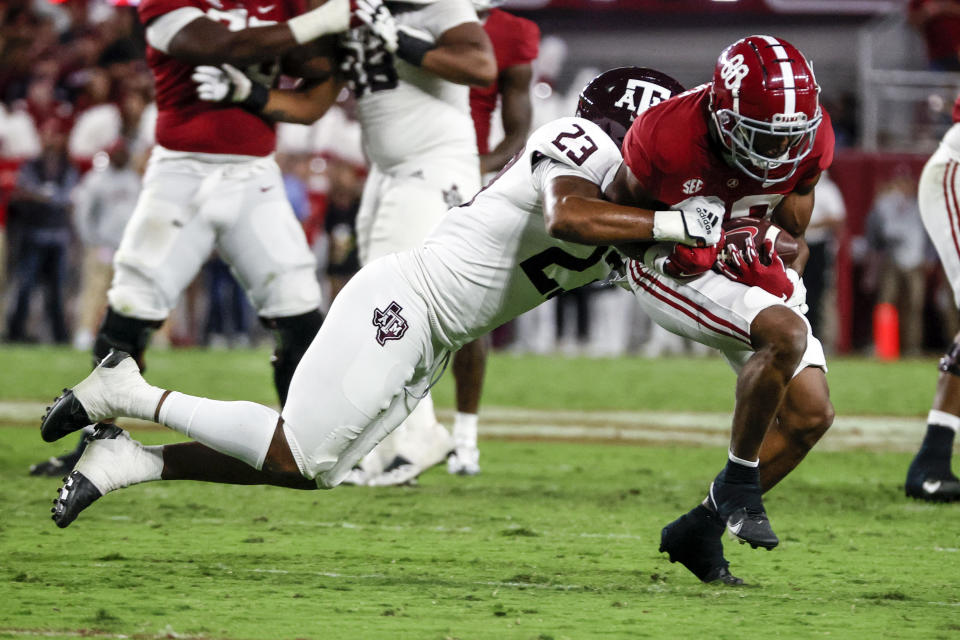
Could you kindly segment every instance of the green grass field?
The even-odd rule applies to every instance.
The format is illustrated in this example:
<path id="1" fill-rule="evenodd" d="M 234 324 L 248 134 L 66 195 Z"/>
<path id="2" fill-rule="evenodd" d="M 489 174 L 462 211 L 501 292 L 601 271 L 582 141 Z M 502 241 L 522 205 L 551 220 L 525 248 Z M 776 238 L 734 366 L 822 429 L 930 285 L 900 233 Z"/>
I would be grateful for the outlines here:
<path id="1" fill-rule="evenodd" d="M 733 570 L 751 584 L 740 588 L 706 586 L 657 551 L 660 527 L 697 502 L 725 458 L 723 448 L 482 439 L 483 473 L 475 478 L 453 478 L 438 468 L 426 473 L 416 488 L 342 488 L 329 492 L 299 492 L 263 487 L 236 487 L 190 483 L 152 483 L 112 493 L 90 508 L 68 529 L 59 531 L 47 517 L 59 480 L 26 476 L 26 465 L 62 449 L 39 441 L 36 422 L 3 424 L 0 454 L 0 638 L 193 638 L 266 640 L 348 638 L 557 638 L 960 638 L 960 505 L 930 505 L 904 500 L 901 485 L 910 452 L 816 451 L 766 501 L 782 545 L 770 553 L 726 542 Z M 589 410 L 728 411 L 732 405 L 733 376 L 720 360 L 593 360 L 497 356 L 490 363 L 486 406 Z M 838 414 L 916 416 L 918 442 L 936 376 L 933 359 L 882 364 L 858 360 L 834 360 L 829 377 Z M 151 352 L 147 377 L 156 384 L 217 397 L 273 401 L 265 352 Z M 47 401 L 86 373 L 86 355 L 55 349 L 0 350 L 0 401 Z M 133 435 L 150 444 L 175 440 L 175 433 L 142 429 Z M 437 386 L 437 405 L 451 406 L 450 379 Z"/>

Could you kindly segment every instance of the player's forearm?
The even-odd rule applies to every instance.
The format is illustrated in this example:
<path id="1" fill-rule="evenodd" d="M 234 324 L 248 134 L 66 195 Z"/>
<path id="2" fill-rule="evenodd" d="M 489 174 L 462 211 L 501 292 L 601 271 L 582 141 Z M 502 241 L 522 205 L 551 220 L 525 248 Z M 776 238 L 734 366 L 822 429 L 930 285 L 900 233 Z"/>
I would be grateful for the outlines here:
<path id="1" fill-rule="evenodd" d="M 306 90 L 271 90 L 266 104 L 259 115 L 276 122 L 284 122 L 309 125 L 322 117 L 335 102 L 343 83 L 332 78 L 322 83 Z"/>
<path id="2" fill-rule="evenodd" d="M 654 211 L 618 205 L 599 198 L 593 198 L 576 195 L 567 195 L 559 198 L 551 204 L 547 218 L 547 231 L 551 236 L 561 240 L 590 245 L 605 245 L 647 241 L 653 239 Z"/>
<path id="3" fill-rule="evenodd" d="M 328 0 L 324 5 L 295 17 L 283 23 L 253 27 L 232 31 L 225 26 L 207 18 L 195 19 L 184 26 L 171 38 L 166 50 L 171 56 L 192 64 L 229 64 L 240 67 L 276 58 L 306 43 L 312 42 L 325 34 L 345 32 L 351 26 L 351 12 L 349 0 Z M 152 34 L 148 26 L 147 41 L 152 41 Z"/>
<path id="4" fill-rule="evenodd" d="M 453 44 L 430 49 L 424 56 L 422 63 L 423 68 L 446 80 L 459 84 L 485 87 L 490 85 L 496 78 L 496 62 L 491 51 L 473 44 Z"/>
<path id="5" fill-rule="evenodd" d="M 525 140 L 525 136 L 516 135 L 506 137 L 492 150 L 488 153 L 480 156 L 481 173 L 486 174 L 492 172 L 498 171 L 503 168 L 508 161 L 519 151 L 523 148 Z"/>

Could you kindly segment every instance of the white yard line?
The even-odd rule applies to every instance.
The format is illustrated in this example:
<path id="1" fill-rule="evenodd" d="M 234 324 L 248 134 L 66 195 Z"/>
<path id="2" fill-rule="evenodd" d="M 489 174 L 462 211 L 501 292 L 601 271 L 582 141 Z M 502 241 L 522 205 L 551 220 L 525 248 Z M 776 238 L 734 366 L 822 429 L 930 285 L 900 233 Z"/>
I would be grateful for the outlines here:
<path id="1" fill-rule="evenodd" d="M 714 446 L 721 446 L 728 441 L 731 416 L 726 413 L 671 412 L 659 411 L 585 411 L 524 409 L 482 406 L 480 416 L 480 433 L 482 437 L 621 441 L 625 443 L 669 443 Z M 924 432 L 925 422 L 924 417 L 860 416 L 837 416 L 832 428 L 818 446 L 818 450 L 849 450 L 853 449 L 911 451 L 917 448 Z M 45 403 L 0 401 L 0 424 L 38 424 L 45 411 Z M 443 423 L 452 424 L 453 411 L 441 410 L 437 413 Z M 136 421 L 124 421 L 135 429 L 156 426 L 151 423 Z"/>

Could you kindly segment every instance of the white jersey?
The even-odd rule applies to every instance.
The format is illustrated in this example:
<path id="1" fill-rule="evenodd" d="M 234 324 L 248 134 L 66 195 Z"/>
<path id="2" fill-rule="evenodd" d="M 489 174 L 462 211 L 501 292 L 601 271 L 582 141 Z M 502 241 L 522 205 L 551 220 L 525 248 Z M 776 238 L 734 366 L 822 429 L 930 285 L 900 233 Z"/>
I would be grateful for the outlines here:
<path id="1" fill-rule="evenodd" d="M 479 164 L 474 129 L 469 109 L 469 86 L 456 84 L 397 58 L 395 64 L 399 80 L 396 88 L 367 92 L 358 99 L 357 115 L 362 127 L 364 150 L 370 161 L 385 171 L 391 172 L 407 161 L 430 155 L 434 158 L 465 158 Z M 396 22 L 410 28 L 416 36 L 435 41 L 446 31 L 461 24 L 479 21 L 470 0 L 437 0 L 429 4 L 417 5 L 410 4 L 411 10 L 396 13 Z"/>
<path id="2" fill-rule="evenodd" d="M 623 159 L 616 145 L 595 123 L 579 118 L 562 118 L 538 128 L 529 138 L 524 149 L 470 204 L 452 209 L 418 249 L 399 255 L 403 272 L 425 298 L 431 310 L 431 320 L 437 339 L 453 350 L 565 290 L 571 290 L 607 276 L 612 268 L 607 259 L 614 249 L 604 246 L 590 246 L 558 240 L 548 235 L 543 216 L 543 192 L 553 178 L 564 175 L 579 176 L 604 188 L 612 181 Z"/>

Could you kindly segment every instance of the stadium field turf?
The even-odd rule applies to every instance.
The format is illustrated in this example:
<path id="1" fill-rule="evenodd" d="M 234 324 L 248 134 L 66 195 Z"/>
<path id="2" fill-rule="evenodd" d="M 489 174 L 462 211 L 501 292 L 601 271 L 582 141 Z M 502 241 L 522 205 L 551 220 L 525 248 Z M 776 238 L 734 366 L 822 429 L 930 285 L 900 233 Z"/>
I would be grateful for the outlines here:
<path id="1" fill-rule="evenodd" d="M 7 420 L 0 429 L 5 446 L 0 449 L 0 638 L 193 638 L 263 640 L 350 638 L 512 638 L 538 640 L 568 638 L 951 638 L 960 636 L 960 505 L 929 505 L 903 499 L 901 485 L 912 451 L 875 448 L 813 451 L 796 472 L 768 495 L 767 506 L 782 545 L 769 553 L 725 541 L 732 570 L 750 584 L 739 588 L 704 585 L 657 551 L 660 527 L 695 504 L 726 457 L 723 446 L 615 445 L 590 439 L 581 441 L 481 439 L 483 474 L 463 479 L 432 469 L 413 487 L 302 492 L 265 487 L 236 487 L 184 482 L 140 485 L 105 496 L 66 530 L 58 530 L 47 517 L 59 480 L 26 476 L 27 465 L 64 448 L 40 442 L 34 421 Z M 720 360 L 593 360 L 497 356 L 491 361 L 485 402 L 491 407 L 533 410 L 598 411 L 729 412 L 734 378 Z M 832 361 L 829 377 L 839 415 L 916 417 L 918 442 L 936 374 L 933 359 L 881 364 L 856 359 Z M 272 401 L 266 352 L 152 351 L 147 377 L 156 384 L 217 397 Z M 0 403 L 45 401 L 86 373 L 86 354 L 40 348 L 0 350 Z M 134 427 L 134 436 L 150 444 L 176 440 L 176 433 Z M 450 379 L 438 386 L 437 403 L 451 405 Z"/>

